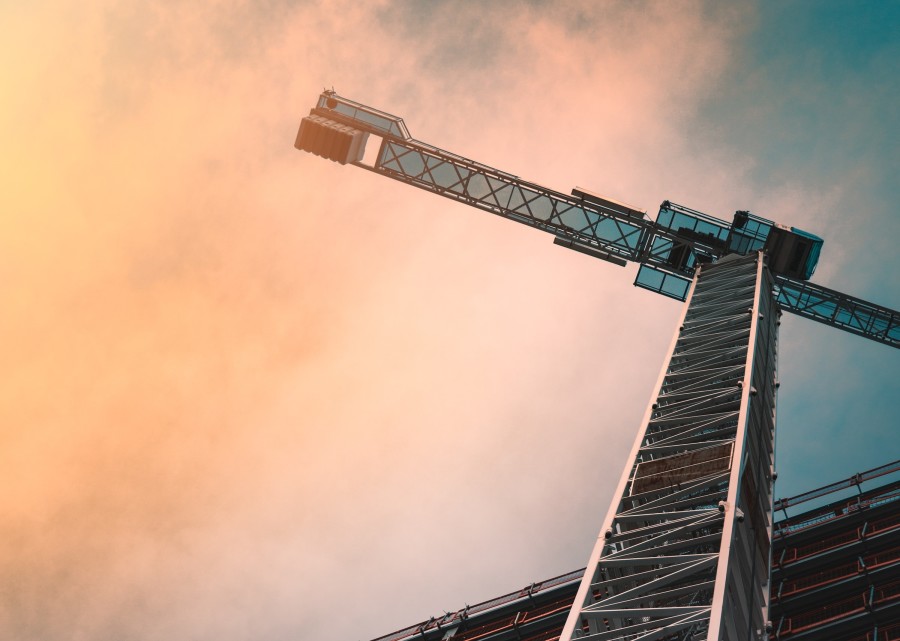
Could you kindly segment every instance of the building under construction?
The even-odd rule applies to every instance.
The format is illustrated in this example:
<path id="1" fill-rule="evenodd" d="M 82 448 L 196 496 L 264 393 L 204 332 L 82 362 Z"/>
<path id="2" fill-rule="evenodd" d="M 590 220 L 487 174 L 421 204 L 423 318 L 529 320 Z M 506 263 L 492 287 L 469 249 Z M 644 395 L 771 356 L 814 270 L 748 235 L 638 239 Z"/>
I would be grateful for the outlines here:
<path id="1" fill-rule="evenodd" d="M 768 631 L 747 629 L 745 640 L 765 639 L 792 641 L 896 641 L 900 636 L 900 460 L 792 498 L 777 500 L 774 507 L 781 519 L 774 524 Z M 555 641 L 559 638 L 584 573 L 582 569 L 533 584 L 517 591 L 428 620 L 381 637 L 374 641 Z"/>

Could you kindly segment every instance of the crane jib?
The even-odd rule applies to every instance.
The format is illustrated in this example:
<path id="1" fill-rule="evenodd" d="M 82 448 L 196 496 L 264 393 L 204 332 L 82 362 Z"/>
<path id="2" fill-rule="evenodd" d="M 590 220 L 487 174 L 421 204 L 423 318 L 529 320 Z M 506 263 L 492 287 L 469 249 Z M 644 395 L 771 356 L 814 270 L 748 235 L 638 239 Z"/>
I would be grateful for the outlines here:
<path id="1" fill-rule="evenodd" d="M 651 222 L 630 217 L 622 213 L 607 211 L 603 206 L 550 190 L 476 163 L 471 163 L 412 140 L 404 141 L 384 139 L 374 170 L 439 194 L 543 230 L 564 236 L 627 260 L 637 261 L 641 253 L 642 232 Z"/>
<path id="2" fill-rule="evenodd" d="M 896 311 L 808 282 L 797 281 L 783 276 L 775 276 L 776 302 L 781 309 L 806 318 L 835 327 L 863 337 L 900 348 L 900 314 Z"/>
<path id="3" fill-rule="evenodd" d="M 817 264 L 823 242 L 821 237 L 739 210 L 731 223 L 665 200 L 655 221 L 648 219 L 643 211 L 576 186 L 571 195 L 556 191 L 412 138 L 402 118 L 337 95 L 334 91 L 325 91 L 302 123 L 294 146 L 342 164 L 351 164 L 555 235 L 553 243 L 622 266 L 627 260 L 641 264 L 633 284 L 678 300 L 685 300 L 696 269 L 706 263 L 714 263 L 729 254 L 745 255 L 762 251 L 773 276 L 776 302 L 782 310 L 895 347 L 900 347 L 900 313 L 808 282 Z M 365 145 L 372 135 L 381 142 L 373 164 L 364 162 Z"/>

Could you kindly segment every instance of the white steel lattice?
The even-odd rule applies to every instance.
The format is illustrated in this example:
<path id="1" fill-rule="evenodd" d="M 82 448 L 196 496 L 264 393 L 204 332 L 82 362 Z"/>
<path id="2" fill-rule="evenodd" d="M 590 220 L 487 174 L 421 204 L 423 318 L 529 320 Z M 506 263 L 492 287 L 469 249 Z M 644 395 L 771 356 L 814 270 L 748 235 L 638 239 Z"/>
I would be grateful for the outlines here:
<path id="1" fill-rule="evenodd" d="M 761 255 L 730 256 L 702 268 L 695 277 L 669 357 L 623 476 L 590 560 L 561 639 L 649 641 L 658 640 L 717 640 L 758 639 L 764 637 L 771 532 L 777 321 L 770 278 Z"/>

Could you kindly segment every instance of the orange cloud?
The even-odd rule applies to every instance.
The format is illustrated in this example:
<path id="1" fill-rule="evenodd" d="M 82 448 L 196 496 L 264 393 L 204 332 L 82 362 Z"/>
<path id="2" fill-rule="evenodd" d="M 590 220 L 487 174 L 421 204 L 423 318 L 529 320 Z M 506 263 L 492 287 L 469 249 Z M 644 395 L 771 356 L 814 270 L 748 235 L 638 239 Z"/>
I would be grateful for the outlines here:
<path id="1" fill-rule="evenodd" d="M 727 66 L 730 39 L 742 30 L 737 10 L 706 11 L 701 4 L 521 5 L 306 3 L 197 3 L 177 8 L 60 2 L 2 11 L 12 36 L 3 54 L 19 61 L 4 95 L 4 153 L 0 265 L 7 301 L 0 325 L 7 365 L 0 400 L 0 506 L 7 517 L 0 543 L 0 569 L 9 578 L 0 606 L 0 636 L 12 638 L 305 637 L 375 636 L 434 610 L 436 599 L 447 607 L 582 563 L 595 526 L 584 513 L 603 510 L 655 372 L 677 307 L 633 290 L 628 273 L 553 248 L 548 238 L 374 176 L 302 155 L 291 147 L 298 122 L 324 84 L 406 117 L 415 136 L 558 188 L 586 185 L 650 210 L 672 190 L 717 206 L 741 192 L 740 174 L 714 175 L 719 158 L 692 154 L 680 127 Z M 379 613 L 394 593 L 414 615 Z M 686 177 L 707 172 L 711 184 L 685 188 Z M 387 595 L 380 602 L 356 598 L 354 590 Z M 409 587 L 417 582 L 441 587 L 424 595 Z M 573 497 L 573 477 L 590 490 Z"/>

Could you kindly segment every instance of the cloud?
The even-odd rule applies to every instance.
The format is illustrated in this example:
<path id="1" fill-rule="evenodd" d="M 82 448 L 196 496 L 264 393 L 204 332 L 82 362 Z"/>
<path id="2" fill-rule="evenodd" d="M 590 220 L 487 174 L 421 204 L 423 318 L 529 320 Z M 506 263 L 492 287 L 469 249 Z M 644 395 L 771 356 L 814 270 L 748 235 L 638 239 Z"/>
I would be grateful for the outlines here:
<path id="1" fill-rule="evenodd" d="M 177 7 L 109 2 L 85 6 L 63 1 L 3 10 L 10 34 L 1 52 L 18 63 L 7 81 L 0 118 L 9 150 L 0 161 L 7 187 L 0 196 L 0 264 L 7 313 L 0 317 L 8 367 L 0 391 L 0 504 L 5 516 L 0 565 L 8 581 L 0 601 L 0 636 L 15 638 L 339 638 L 375 636 L 439 610 L 488 597 L 583 564 L 645 403 L 679 307 L 630 287 L 633 274 L 554 247 L 547 237 L 373 175 L 299 154 L 291 147 L 298 123 L 324 85 L 406 118 L 414 136 L 564 191 L 580 184 L 649 210 L 666 196 L 721 215 L 743 202 L 754 160 L 722 144 L 698 145 L 689 134 L 702 102 L 716 95 L 753 12 L 694 3 L 489 3 L 198 3 Z M 779 210 L 834 202 L 832 192 L 813 196 L 804 182 L 773 190 Z"/>
<path id="2" fill-rule="evenodd" d="M 318 86 L 330 80 L 379 105 L 420 116 L 423 135 L 519 171 L 537 139 L 550 142 L 543 157 L 526 165 L 556 181 L 573 180 L 559 165 L 582 165 L 606 145 L 673 135 L 658 111 L 708 74 L 709 39 L 699 44 L 704 56 L 664 54 L 655 42 L 702 29 L 702 19 L 673 12 L 664 28 L 641 22 L 633 8 L 581 18 L 575 8 L 461 12 L 447 4 L 399 30 L 387 5 L 370 11 L 353 4 L 278 6 L 267 12 L 245 3 L 169 8 L 111 3 L 84 12 L 65 3 L 15 15 L 20 39 L 7 47 L 25 62 L 15 82 L 21 92 L 4 119 L 17 161 L 7 161 L 15 187 L 6 197 L 4 271 L 12 278 L 3 333 L 17 367 L 3 386 L 4 512 L 9 515 L 0 560 L 10 583 L 3 601 L 5 636 L 99 638 L 178 636 L 347 636 L 333 620 L 352 565 L 362 586 L 431 562 L 439 531 L 452 527 L 457 545 L 445 553 L 464 573 L 446 580 L 458 590 L 483 556 L 499 554 L 483 537 L 484 528 L 516 529 L 536 509 L 515 490 L 524 487 L 541 503 L 560 492 L 537 481 L 546 474 L 585 473 L 585 461 L 569 461 L 585 413 L 597 412 L 592 390 L 617 384 L 611 373 L 598 380 L 590 363 L 596 313 L 614 291 L 603 275 L 572 289 L 571 270 L 586 267 L 527 233 L 490 220 L 475 239 L 474 213 L 456 210 L 446 217 L 426 195 L 397 197 L 377 180 L 300 157 L 289 147 L 294 129 Z M 563 125 L 578 119 L 613 122 L 599 140 Z M 625 191 L 637 180 L 603 153 L 600 164 Z M 524 539 L 497 560 L 509 569 L 533 546 Z M 615 159 L 633 168 L 637 151 L 617 151 Z M 534 262 L 537 242 L 553 257 L 544 265 Z M 433 596 L 409 604 L 420 612 L 434 607 Z M 410 522 L 425 522 L 420 536 L 406 537 Z M 557 551 L 527 572 L 558 564 Z M 519 316 L 536 294 L 548 302 Z M 50 53 L 32 56 L 38 34 Z M 536 473 L 510 486 L 523 465 Z M 655 61 L 665 62 L 654 76 L 640 73 Z M 567 370 L 547 372 L 548 363 L 567 363 Z M 597 87 L 617 85 L 614 99 Z M 546 424 L 559 431 L 547 444 Z"/>

